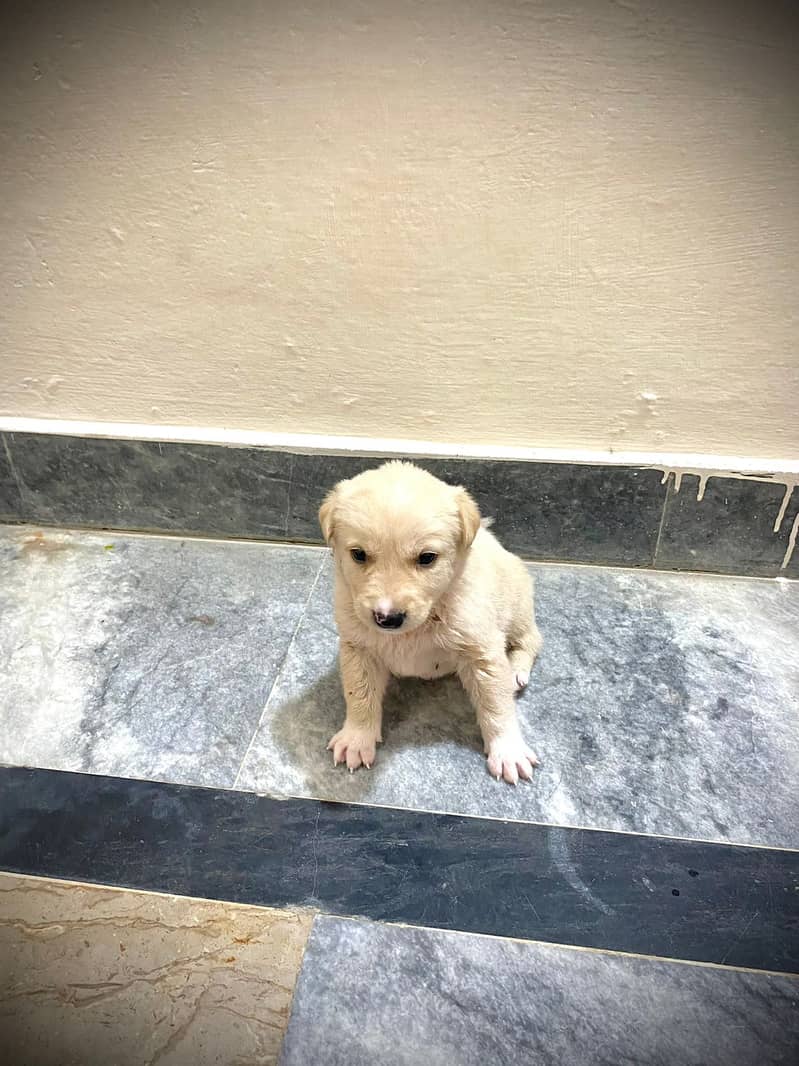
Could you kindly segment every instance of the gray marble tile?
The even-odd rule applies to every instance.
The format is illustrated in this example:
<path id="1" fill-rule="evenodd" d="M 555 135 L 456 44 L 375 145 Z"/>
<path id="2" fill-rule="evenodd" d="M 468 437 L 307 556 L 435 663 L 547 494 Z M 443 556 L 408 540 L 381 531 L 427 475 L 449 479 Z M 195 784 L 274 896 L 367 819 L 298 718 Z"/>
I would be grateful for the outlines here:
<path id="1" fill-rule="evenodd" d="M 21 512 L 21 499 L 15 478 L 12 470 L 8 452 L 2 434 L 0 434 L 0 520 L 19 519 Z"/>
<path id="2" fill-rule="evenodd" d="M 191 444 L 85 438 L 32 434 L 7 434 L 7 441 L 22 490 L 23 516 L 27 521 L 58 525 L 193 533 L 256 539 L 285 538 L 289 503 L 292 456 L 267 450 Z"/>
<path id="3" fill-rule="evenodd" d="M 232 785 L 320 566 L 320 552 L 304 549 L 143 537 L 66 533 L 7 527 L 0 531 L 0 762 L 205 784 Z"/>
<path id="4" fill-rule="evenodd" d="M 468 1066 L 487 1063 L 546 1066 L 606 1066 L 622 1063 L 650 1066 L 786 1066 L 799 1059 L 799 979 L 463 934 L 389 926 L 321 916 L 315 919 L 294 996 L 292 1012 L 280 1059 L 281 1066 L 357 1066 L 391 1062 L 392 1066 Z"/>
<path id="5" fill-rule="evenodd" d="M 518 711 L 543 764 L 533 783 L 512 789 L 486 775 L 475 717 L 457 681 L 394 683 L 387 697 L 385 742 L 373 770 L 352 775 L 334 767 L 325 745 L 343 717 L 329 559 L 314 549 L 8 530 L 0 545 L 0 761 L 239 787 L 243 789 L 534 821 L 793 847 L 799 843 L 795 782 L 799 777 L 799 586 L 789 583 L 553 566 L 535 568 L 544 650 Z M 303 618 L 302 610 L 322 560 L 326 563 Z"/>
<path id="6" fill-rule="evenodd" d="M 793 847 L 799 845 L 796 786 L 799 775 L 799 586 L 791 583 L 559 566 L 533 567 L 544 648 L 518 709 L 526 733 L 543 762 L 533 783 L 512 787 L 493 781 L 486 772 L 475 717 L 457 680 L 393 682 L 387 697 L 384 743 L 372 770 L 352 774 L 334 766 L 325 745 L 343 718 L 344 708 L 337 670 L 337 639 L 331 611 L 332 573 L 328 562 L 273 690 L 265 716 L 238 777 L 239 788 L 550 823 Z"/>
<path id="7" fill-rule="evenodd" d="M 679 492 L 671 481 L 654 565 L 664 569 L 700 570 L 724 573 L 772 576 L 779 574 L 799 508 L 799 488 L 794 488 L 780 520 L 785 493 L 784 484 L 718 477 L 709 477 L 701 501 L 699 498 L 699 478 L 694 475 L 684 475 Z"/>

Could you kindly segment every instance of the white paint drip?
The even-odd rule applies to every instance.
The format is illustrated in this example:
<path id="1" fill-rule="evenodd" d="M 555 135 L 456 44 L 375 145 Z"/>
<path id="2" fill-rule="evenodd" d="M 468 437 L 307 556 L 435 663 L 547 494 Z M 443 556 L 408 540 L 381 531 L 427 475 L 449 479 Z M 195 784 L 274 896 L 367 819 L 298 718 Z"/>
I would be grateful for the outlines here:
<path id="1" fill-rule="evenodd" d="M 661 484 L 666 484 L 671 476 L 674 475 L 674 491 L 679 494 L 684 475 L 691 475 L 698 478 L 697 494 L 696 499 L 701 502 L 704 497 L 708 479 L 712 477 L 752 481 L 773 484 L 780 484 L 784 486 L 784 494 L 772 528 L 773 534 L 778 534 L 781 530 L 792 494 L 799 482 L 799 477 L 796 473 L 770 474 L 761 474 L 723 469 L 703 469 L 671 466 L 662 468 Z M 781 569 L 785 569 L 790 561 L 796 544 L 798 515 L 796 515 Z"/>
<path id="2" fill-rule="evenodd" d="M 790 484 L 786 483 L 783 499 L 773 527 L 773 532 L 778 533 L 780 530 L 792 492 L 794 485 L 793 483 Z"/>
<path id="3" fill-rule="evenodd" d="M 659 467 L 663 471 L 660 484 L 666 484 L 670 477 L 674 474 L 674 485 L 675 493 L 680 493 L 683 479 L 686 475 L 696 476 L 698 480 L 696 499 L 701 502 L 704 498 L 708 480 L 712 477 L 756 481 L 773 484 L 785 484 L 786 492 L 774 528 L 774 532 L 778 532 L 793 488 L 799 482 L 799 478 L 793 474 L 784 475 L 774 474 L 757 475 L 757 474 L 720 468 L 714 469 L 704 469 L 684 467 Z"/>
<path id="4" fill-rule="evenodd" d="M 786 569 L 791 559 L 796 546 L 797 536 L 799 533 L 799 513 L 796 513 L 789 538 L 789 542 L 781 565 L 781 569 Z"/>

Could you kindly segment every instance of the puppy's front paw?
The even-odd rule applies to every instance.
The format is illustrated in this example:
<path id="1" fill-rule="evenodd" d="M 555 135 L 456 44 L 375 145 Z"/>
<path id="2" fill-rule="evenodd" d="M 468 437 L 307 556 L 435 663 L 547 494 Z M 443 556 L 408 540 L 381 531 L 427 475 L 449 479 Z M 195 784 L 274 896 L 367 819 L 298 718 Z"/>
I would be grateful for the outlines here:
<path id="1" fill-rule="evenodd" d="M 526 744 L 520 733 L 502 734 L 489 742 L 487 753 L 487 764 L 489 772 L 498 780 L 502 778 L 510 784 L 517 784 L 519 777 L 528 780 L 532 779 L 534 767 L 538 765 L 537 756 Z"/>
<path id="2" fill-rule="evenodd" d="M 344 727 L 330 740 L 326 750 L 333 750 L 334 767 L 344 761 L 351 772 L 363 765 L 368 769 L 372 767 L 376 754 L 376 746 L 380 741 L 380 736 L 371 731 L 350 726 L 345 723 Z"/>

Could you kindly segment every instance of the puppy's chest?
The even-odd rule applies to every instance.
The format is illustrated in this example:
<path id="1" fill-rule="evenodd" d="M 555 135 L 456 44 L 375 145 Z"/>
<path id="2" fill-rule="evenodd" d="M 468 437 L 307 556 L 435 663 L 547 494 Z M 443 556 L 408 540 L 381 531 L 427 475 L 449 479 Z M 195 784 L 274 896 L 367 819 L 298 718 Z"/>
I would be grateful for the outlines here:
<path id="1" fill-rule="evenodd" d="M 381 658 L 392 674 L 398 677 L 415 677 L 429 679 L 445 676 L 454 673 L 457 665 L 454 653 L 448 650 L 437 647 L 428 640 L 393 642 L 388 639 L 380 649 Z"/>

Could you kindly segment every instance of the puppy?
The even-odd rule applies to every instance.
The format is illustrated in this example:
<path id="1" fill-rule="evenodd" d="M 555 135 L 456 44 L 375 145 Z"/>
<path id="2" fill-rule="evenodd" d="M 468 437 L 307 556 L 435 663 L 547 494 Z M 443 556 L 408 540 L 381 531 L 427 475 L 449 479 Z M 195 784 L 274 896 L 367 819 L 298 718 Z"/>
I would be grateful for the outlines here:
<path id="1" fill-rule="evenodd" d="M 347 713 L 343 727 L 330 741 L 335 766 L 344 761 L 350 770 L 372 766 L 381 734 L 383 696 L 390 676 L 433 679 L 457 672 L 473 703 L 483 738 L 489 773 L 512 784 L 531 777 L 538 760 L 520 732 L 513 694 L 525 686 L 542 641 L 534 619 L 532 582 L 522 561 L 505 550 L 484 526 L 476 503 L 462 487 L 452 487 L 408 462 L 393 461 L 338 484 L 323 502 L 318 516 L 325 539 L 332 548 L 335 564 L 335 614 L 340 636 L 340 663 Z"/>

